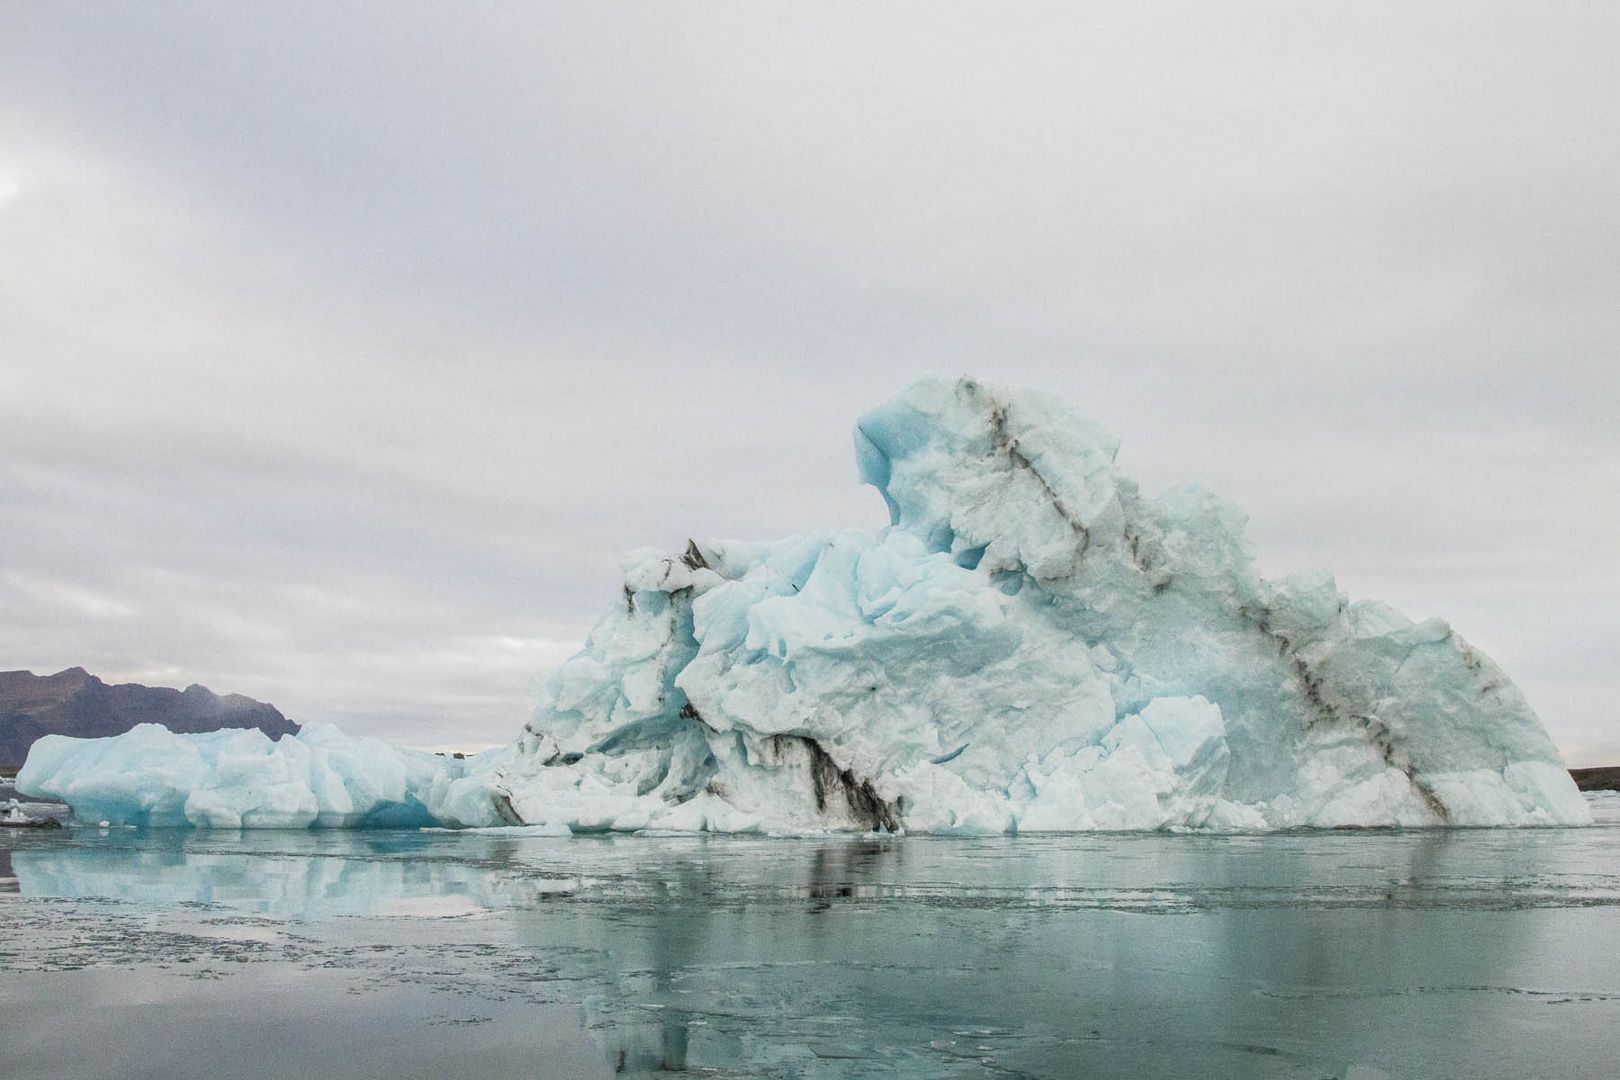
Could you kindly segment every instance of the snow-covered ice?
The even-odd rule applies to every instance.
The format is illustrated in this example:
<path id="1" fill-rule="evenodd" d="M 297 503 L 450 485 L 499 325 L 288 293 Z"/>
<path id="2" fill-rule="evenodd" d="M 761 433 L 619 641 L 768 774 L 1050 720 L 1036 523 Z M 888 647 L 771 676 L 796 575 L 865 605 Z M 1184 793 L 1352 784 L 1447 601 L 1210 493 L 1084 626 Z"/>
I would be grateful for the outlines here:
<path id="1" fill-rule="evenodd" d="M 1118 443 L 1049 393 L 928 378 L 858 421 L 854 441 L 861 477 L 884 496 L 890 523 L 882 529 L 829 531 L 772 543 L 695 540 L 681 553 L 638 551 L 625 560 L 623 592 L 583 648 L 547 680 L 539 709 L 514 744 L 463 764 L 343 737 L 329 728 L 260 746 L 241 733 L 161 738 L 148 730 L 94 742 L 42 739 L 19 778 L 19 790 L 65 798 L 83 815 L 211 825 L 376 823 L 398 814 L 455 826 L 528 824 L 573 830 L 1011 832 L 1045 830 L 1587 824 L 1591 816 L 1533 710 L 1503 672 L 1437 618 L 1416 623 L 1377 601 L 1350 602 L 1325 573 L 1270 581 L 1257 576 L 1239 510 L 1195 485 L 1149 500 L 1114 466 Z"/>

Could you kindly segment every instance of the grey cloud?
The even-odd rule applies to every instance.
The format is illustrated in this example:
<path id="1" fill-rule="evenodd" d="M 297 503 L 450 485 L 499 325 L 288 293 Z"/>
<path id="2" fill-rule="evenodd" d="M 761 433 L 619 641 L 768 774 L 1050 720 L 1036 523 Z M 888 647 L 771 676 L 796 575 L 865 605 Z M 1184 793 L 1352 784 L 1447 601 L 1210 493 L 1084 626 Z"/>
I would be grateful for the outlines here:
<path id="1" fill-rule="evenodd" d="M 847 432 L 855 414 L 928 369 L 1053 386 L 1125 438 L 1124 460 L 1150 491 L 1197 478 L 1246 507 L 1264 568 L 1334 567 L 1346 588 L 1452 621 L 1510 667 L 1572 758 L 1613 758 L 1620 512 L 1620 258 L 1612 178 L 1620 167 L 1620 24 L 1602 5 L 1153 5 L 1116 13 L 1057 7 L 684 5 L 610 6 L 265 5 L 248 8 L 158 4 L 96 12 L 13 4 L 0 18 L 0 649 L 10 666 L 88 665 L 113 676 L 171 672 L 419 744 L 498 741 L 526 716 L 533 674 L 558 660 L 613 594 L 619 550 L 702 535 L 763 535 L 882 520 L 877 497 L 854 488 Z"/>

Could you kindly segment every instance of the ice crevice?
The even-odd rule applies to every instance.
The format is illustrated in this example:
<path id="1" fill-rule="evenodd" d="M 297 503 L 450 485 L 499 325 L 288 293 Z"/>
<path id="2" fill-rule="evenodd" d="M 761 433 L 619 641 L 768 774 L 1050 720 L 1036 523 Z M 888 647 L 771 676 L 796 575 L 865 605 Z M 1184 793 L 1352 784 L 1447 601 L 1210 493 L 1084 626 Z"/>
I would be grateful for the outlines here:
<path id="1" fill-rule="evenodd" d="M 1288 636 L 1271 625 L 1269 608 L 1241 606 L 1238 611 L 1276 644 L 1280 655 L 1289 661 L 1311 711 L 1306 720 L 1306 731 L 1315 730 L 1320 725 L 1353 733 L 1365 740 L 1385 765 L 1401 774 L 1437 824 L 1452 824 L 1451 812 L 1433 788 L 1414 770 L 1400 733 L 1389 726 L 1374 713 L 1353 711 L 1328 699 L 1324 681 L 1312 668 L 1310 661 Z M 1397 675 L 1418 645 L 1414 644 L 1404 649 L 1392 672 Z M 1342 599 L 1337 606 L 1341 617 L 1346 611 Z"/>
<path id="2" fill-rule="evenodd" d="M 1148 499 L 1117 466 L 1118 442 L 1052 393 L 928 377 L 857 421 L 854 438 L 859 475 L 882 495 L 889 524 L 761 542 L 691 538 L 677 554 L 643 549 L 624 558 L 622 593 L 576 655 L 546 677 L 536 711 L 512 745 L 463 761 L 405 751 L 315 725 L 275 744 L 253 731 L 186 737 L 146 728 L 109 740 L 40 739 L 17 782 L 23 792 L 66 799 L 80 815 L 134 823 L 227 827 L 526 824 L 552 833 L 657 830 L 796 834 L 817 831 L 974 833 L 1134 829 L 1268 830 L 1304 827 L 1585 824 L 1590 816 L 1537 716 L 1505 673 L 1437 618 L 1418 623 L 1375 601 L 1350 601 L 1326 573 L 1267 580 L 1257 573 L 1239 509 L 1194 484 Z"/>

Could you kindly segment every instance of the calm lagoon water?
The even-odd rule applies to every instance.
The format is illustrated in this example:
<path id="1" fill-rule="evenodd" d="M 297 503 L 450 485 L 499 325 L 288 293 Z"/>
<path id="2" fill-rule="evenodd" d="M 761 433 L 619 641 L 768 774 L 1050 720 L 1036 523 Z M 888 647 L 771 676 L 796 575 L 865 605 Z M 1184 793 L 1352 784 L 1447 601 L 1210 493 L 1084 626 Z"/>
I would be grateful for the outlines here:
<path id="1" fill-rule="evenodd" d="M 954 839 L 578 837 L 422 832 L 213 833 L 84 829 L 0 834 L 0 1077 L 578 1077 L 672 1073 L 733 1077 L 1594 1077 L 1615 1075 L 1620 1039 L 1620 824 L 1578 830 L 1350 832 L 1261 836 L 1135 835 Z"/>

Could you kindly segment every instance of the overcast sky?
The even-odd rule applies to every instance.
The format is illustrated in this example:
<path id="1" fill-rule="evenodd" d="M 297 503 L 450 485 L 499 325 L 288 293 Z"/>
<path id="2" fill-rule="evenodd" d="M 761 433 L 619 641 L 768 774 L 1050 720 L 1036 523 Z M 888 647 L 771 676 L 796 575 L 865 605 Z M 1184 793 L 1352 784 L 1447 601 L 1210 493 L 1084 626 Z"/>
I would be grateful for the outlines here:
<path id="1" fill-rule="evenodd" d="M 0 0 L 0 668 L 86 667 L 110 680 L 209 685 L 410 745 L 466 749 L 508 740 L 531 711 L 536 678 L 571 653 L 616 595 L 623 549 L 886 522 L 881 498 L 856 484 L 849 432 L 855 417 L 926 371 L 1051 386 L 1125 440 L 1120 462 L 1152 492 L 1196 478 L 1246 508 L 1263 573 L 1330 567 L 1350 593 L 1445 617 L 1517 679 L 1573 764 L 1620 762 L 1620 7 L 1607 4 L 1235 4 L 1052 6 L 741 5 L 55 4 Z"/>

